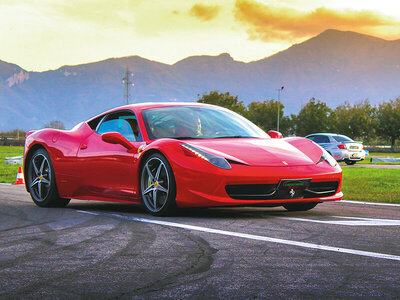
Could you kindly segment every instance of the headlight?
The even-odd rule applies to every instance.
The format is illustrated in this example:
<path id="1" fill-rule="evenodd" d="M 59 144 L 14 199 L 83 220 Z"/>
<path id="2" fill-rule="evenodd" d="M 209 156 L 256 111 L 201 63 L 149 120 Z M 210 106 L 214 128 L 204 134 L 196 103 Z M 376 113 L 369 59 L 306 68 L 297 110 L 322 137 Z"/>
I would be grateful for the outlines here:
<path id="1" fill-rule="evenodd" d="M 331 165 L 333 167 L 337 165 L 337 161 L 324 149 L 321 146 L 321 148 L 323 152 L 322 156 L 321 157 L 317 163 L 318 164 L 323 161 L 325 161 Z"/>
<path id="2" fill-rule="evenodd" d="M 195 154 L 197 156 L 205 160 L 215 166 L 224 169 L 231 169 L 230 165 L 225 158 L 208 153 L 195 147 L 191 145 L 186 143 L 182 143 L 181 146 Z"/>

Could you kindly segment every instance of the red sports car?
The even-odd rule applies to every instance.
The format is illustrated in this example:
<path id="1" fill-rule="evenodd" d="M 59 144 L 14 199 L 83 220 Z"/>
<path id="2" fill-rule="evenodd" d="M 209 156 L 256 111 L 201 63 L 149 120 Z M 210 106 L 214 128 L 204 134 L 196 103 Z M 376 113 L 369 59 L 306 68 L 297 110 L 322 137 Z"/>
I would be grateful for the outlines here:
<path id="1" fill-rule="evenodd" d="M 70 131 L 47 129 L 28 132 L 25 145 L 24 168 L 27 189 L 36 205 L 44 207 L 65 207 L 71 198 L 144 204 L 145 208 L 154 215 L 168 215 L 177 208 L 186 207 L 236 206 L 283 206 L 289 210 L 309 210 L 322 201 L 340 200 L 343 195 L 341 191 L 342 170 L 335 160 L 322 148 L 308 139 L 295 137 L 281 139 L 279 133 L 271 132 L 273 138 L 245 118 L 229 110 L 211 105 L 195 103 L 144 103 L 116 108 L 77 125 Z"/>

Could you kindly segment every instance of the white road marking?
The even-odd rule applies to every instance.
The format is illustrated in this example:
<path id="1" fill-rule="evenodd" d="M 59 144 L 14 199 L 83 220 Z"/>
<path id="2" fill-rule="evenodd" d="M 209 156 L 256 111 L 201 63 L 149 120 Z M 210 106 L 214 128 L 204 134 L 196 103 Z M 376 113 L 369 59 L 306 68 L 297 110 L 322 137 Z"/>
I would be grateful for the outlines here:
<path id="1" fill-rule="evenodd" d="M 304 222 L 308 222 L 326 224 L 340 225 L 351 226 L 400 226 L 400 220 L 382 219 L 362 218 L 354 217 L 331 216 L 333 218 L 348 219 L 346 220 L 323 220 L 309 219 L 290 217 L 276 217 L 282 219 L 298 221 Z"/>
<path id="2" fill-rule="evenodd" d="M 126 216 L 117 214 L 99 213 L 77 210 L 78 212 L 104 216 L 113 217 L 126 220 L 159 225 L 172 227 L 204 232 L 248 239 L 261 241 L 282 244 L 326 251 L 336 252 L 356 255 L 382 259 L 400 261 L 400 256 L 366 251 L 337 247 L 328 246 L 310 243 L 282 239 L 269 237 L 250 234 L 228 231 L 204 227 L 158 220 Z"/>
<path id="3" fill-rule="evenodd" d="M 99 215 L 99 213 L 91 212 L 89 211 L 77 210 L 77 212 L 88 214 L 93 215 Z"/>
<path id="4" fill-rule="evenodd" d="M 355 204 L 368 205 L 385 206 L 400 207 L 400 204 L 389 203 L 385 203 L 369 202 L 358 201 L 346 200 L 341 200 L 336 202 L 337 203 L 348 203 Z"/>
<path id="5" fill-rule="evenodd" d="M 0 185 L 13 185 L 10 183 L 0 183 Z"/>

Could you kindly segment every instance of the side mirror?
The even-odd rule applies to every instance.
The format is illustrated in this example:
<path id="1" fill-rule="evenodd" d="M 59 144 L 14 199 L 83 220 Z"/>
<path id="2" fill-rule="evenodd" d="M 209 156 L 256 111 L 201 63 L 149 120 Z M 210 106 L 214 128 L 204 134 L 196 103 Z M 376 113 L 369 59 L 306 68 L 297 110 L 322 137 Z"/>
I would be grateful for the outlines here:
<path id="1" fill-rule="evenodd" d="M 119 144 L 126 148 L 128 151 L 129 152 L 135 152 L 136 150 L 136 148 L 121 134 L 117 132 L 109 132 L 101 135 L 102 140 L 105 142 L 113 144 Z"/>
<path id="2" fill-rule="evenodd" d="M 269 132 L 268 130 L 268 135 L 272 138 L 276 139 L 280 139 L 284 136 L 281 135 L 283 134 L 277 131 L 271 130 Z"/>

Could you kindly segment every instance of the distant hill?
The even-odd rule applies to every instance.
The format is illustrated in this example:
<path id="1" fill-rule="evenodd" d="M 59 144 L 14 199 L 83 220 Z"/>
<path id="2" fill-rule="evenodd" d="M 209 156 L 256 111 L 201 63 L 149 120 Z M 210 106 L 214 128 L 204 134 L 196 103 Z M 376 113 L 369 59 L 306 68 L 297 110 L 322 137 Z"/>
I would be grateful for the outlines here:
<path id="1" fill-rule="evenodd" d="M 64 66 L 56 70 L 41 72 L 28 72 L 16 65 L 0 61 L 0 132 L 18 127 L 24 129 L 40 128 L 52 119 L 61 120 L 68 128 L 109 108 L 123 105 L 123 89 L 122 78 L 127 66 L 134 74 L 131 102 L 164 101 L 195 101 L 198 95 L 212 90 L 229 91 L 247 104 L 252 101 L 260 101 L 277 97 L 277 89 L 282 85 L 286 86 L 280 97 L 285 106 L 285 113 L 296 113 L 312 97 L 325 101 L 333 107 L 347 100 L 353 103 L 367 98 L 374 104 L 400 96 L 400 40 L 390 41 L 353 32 L 346 32 L 335 30 L 328 30 L 312 38 L 269 57 L 248 63 L 233 60 L 230 55 L 225 53 L 217 56 L 192 56 L 170 65 L 149 60 L 136 56 L 109 59 L 97 62 L 73 66 Z"/>

